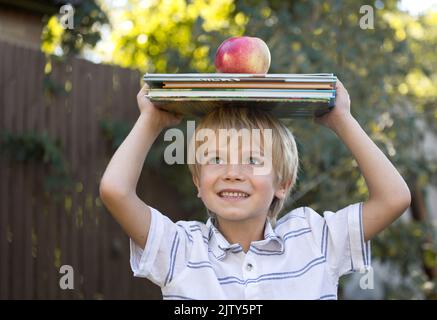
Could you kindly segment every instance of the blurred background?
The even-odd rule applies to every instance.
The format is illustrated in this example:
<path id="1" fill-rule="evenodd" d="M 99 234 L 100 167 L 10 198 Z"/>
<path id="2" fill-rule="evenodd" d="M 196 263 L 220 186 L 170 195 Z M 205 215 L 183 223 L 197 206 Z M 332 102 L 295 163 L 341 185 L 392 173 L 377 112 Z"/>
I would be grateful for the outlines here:
<path id="1" fill-rule="evenodd" d="M 99 200 L 99 181 L 110 158 L 132 127 L 139 113 L 135 99 L 144 72 L 172 73 L 214 72 L 214 54 L 220 43 L 231 36 L 247 35 L 262 38 L 270 48 L 272 61 L 269 73 L 335 73 L 350 92 L 353 113 L 365 130 L 401 172 L 412 192 L 412 205 L 402 217 L 373 240 L 373 289 L 361 290 L 362 273 L 341 278 L 339 293 L 340 299 L 437 299 L 437 54 L 437 1 L 248 0 L 244 1 L 228 0 L 70 0 L 75 12 L 73 28 L 66 28 L 60 8 L 68 1 L 46 0 L 0 0 L 0 299 L 161 299 L 160 289 L 147 280 L 134 278 L 129 266 L 129 241 Z M 365 200 L 367 193 L 365 182 L 349 152 L 329 130 L 315 125 L 310 119 L 286 120 L 297 139 L 302 165 L 296 187 L 283 212 L 306 205 L 320 212 L 327 210 L 335 211 L 349 204 Z M 205 209 L 197 197 L 187 167 L 183 165 L 165 165 L 163 152 L 167 144 L 160 135 L 147 159 L 137 190 L 143 200 L 175 220 L 206 219 Z M 74 290 L 62 290 L 59 285 L 61 265 L 71 265 L 74 271 Z M 186 121 L 179 126 L 185 133 Z"/>

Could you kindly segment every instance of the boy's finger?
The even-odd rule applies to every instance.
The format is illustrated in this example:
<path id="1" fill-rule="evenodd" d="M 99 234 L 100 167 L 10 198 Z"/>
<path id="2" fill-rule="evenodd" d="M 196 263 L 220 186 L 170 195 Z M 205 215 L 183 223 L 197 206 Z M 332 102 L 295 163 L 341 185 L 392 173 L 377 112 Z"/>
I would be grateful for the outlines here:
<path id="1" fill-rule="evenodd" d="M 144 103 L 144 101 L 149 101 L 148 98 L 149 87 L 146 83 L 140 90 L 137 95 L 137 100 L 139 104 Z"/>
<path id="2" fill-rule="evenodd" d="M 146 95 L 148 93 L 149 89 L 149 86 L 146 82 L 141 89 L 140 92 L 141 94 Z"/>
<path id="3" fill-rule="evenodd" d="M 340 80 L 338 79 L 337 78 L 336 85 L 336 89 L 340 89 L 344 88 L 344 86 Z"/>

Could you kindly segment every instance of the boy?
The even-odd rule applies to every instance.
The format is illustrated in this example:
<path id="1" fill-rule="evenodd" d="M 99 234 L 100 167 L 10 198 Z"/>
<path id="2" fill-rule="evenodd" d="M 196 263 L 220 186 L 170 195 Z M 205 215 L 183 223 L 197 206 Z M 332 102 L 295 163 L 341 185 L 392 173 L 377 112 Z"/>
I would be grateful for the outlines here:
<path id="1" fill-rule="evenodd" d="M 200 198 L 211 216 L 206 224 L 193 221 L 181 221 L 174 223 L 155 209 L 144 204 L 136 195 L 136 185 L 146 156 L 153 142 L 163 128 L 177 124 L 181 118 L 158 109 L 145 97 L 148 87 L 144 86 L 137 96 L 141 114 L 131 132 L 113 156 L 101 180 L 100 192 L 103 202 L 131 239 L 131 267 L 135 276 L 145 277 L 161 287 L 164 299 L 337 299 L 338 278 L 345 273 L 362 270 L 370 266 L 370 247 L 369 240 L 399 217 L 410 204 L 410 192 L 405 182 L 390 162 L 365 133 L 350 112 L 350 98 L 342 83 L 338 80 L 336 105 L 333 111 L 315 120 L 334 131 L 350 150 L 357 162 L 369 188 L 369 199 L 363 203 L 354 204 L 336 212 L 324 212 L 323 217 L 307 207 L 298 208 L 286 214 L 276 223 L 276 217 L 295 182 L 298 164 L 298 157 L 294 138 L 285 126 L 268 114 L 258 110 L 232 108 L 215 110 L 201 121 L 196 130 L 207 129 L 250 129 L 271 130 L 272 169 L 268 174 L 254 175 L 254 169 L 270 159 L 264 159 L 265 149 L 258 140 L 258 154 L 253 155 L 250 144 L 238 145 L 238 163 L 232 162 L 220 152 L 227 142 L 217 145 L 215 141 L 208 141 L 209 146 L 200 158 L 205 161 L 189 165 Z"/>

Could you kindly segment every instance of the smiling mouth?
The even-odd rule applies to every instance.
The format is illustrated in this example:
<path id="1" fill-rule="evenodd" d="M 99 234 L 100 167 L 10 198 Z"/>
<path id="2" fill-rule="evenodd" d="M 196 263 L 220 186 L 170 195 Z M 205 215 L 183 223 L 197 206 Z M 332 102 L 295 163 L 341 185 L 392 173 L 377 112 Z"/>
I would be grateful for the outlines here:
<path id="1" fill-rule="evenodd" d="M 223 191 L 218 193 L 218 196 L 223 199 L 230 200 L 240 200 L 248 198 L 250 195 L 246 193 L 242 192 L 237 192 Z"/>

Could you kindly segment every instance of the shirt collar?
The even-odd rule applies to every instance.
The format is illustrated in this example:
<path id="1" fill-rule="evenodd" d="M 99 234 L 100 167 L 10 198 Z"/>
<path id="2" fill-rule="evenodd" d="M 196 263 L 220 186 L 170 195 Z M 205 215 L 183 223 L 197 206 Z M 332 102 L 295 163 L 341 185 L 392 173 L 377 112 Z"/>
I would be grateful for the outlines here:
<path id="1" fill-rule="evenodd" d="M 215 227 L 213 218 L 209 218 L 206 224 L 209 231 L 208 236 L 209 248 L 210 250 L 218 260 L 223 260 L 228 252 L 237 252 L 242 251 L 242 247 L 238 243 L 230 244 L 224 237 L 219 230 Z M 261 251 L 265 252 L 274 253 L 282 253 L 284 250 L 284 246 L 283 239 L 277 235 L 273 229 L 271 224 L 270 219 L 266 219 L 264 231 L 264 239 L 257 241 L 252 242 L 249 250 L 253 251 L 256 253 Z"/>

